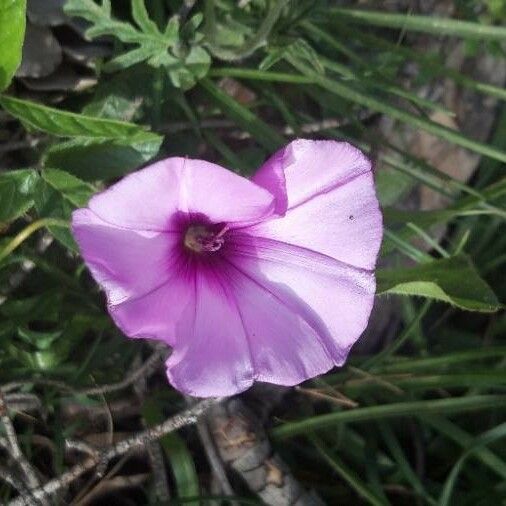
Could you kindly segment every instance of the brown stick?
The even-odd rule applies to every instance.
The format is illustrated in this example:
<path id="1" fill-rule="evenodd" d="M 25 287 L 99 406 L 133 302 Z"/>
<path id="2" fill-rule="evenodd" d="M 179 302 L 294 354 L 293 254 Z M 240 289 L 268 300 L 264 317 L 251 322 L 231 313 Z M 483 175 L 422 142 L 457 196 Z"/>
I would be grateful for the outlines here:
<path id="1" fill-rule="evenodd" d="M 154 427 L 139 433 L 125 440 L 120 441 L 110 448 L 103 451 L 99 452 L 97 456 L 89 458 L 80 464 L 78 464 L 59 477 L 49 481 L 44 486 L 32 491 L 32 495 L 36 500 L 53 495 L 63 488 L 67 486 L 84 474 L 94 468 L 99 464 L 106 464 L 116 457 L 123 455 L 132 449 L 144 446 L 161 437 L 182 427 L 196 422 L 199 416 L 211 406 L 221 401 L 221 399 L 206 399 L 198 403 L 194 406 L 168 419 L 164 422 Z M 10 502 L 8 506 L 24 506 L 30 504 L 30 499 L 20 496 Z"/>
<path id="2" fill-rule="evenodd" d="M 0 391 L 0 419 L 4 427 L 8 444 L 8 452 L 12 459 L 15 461 L 23 475 L 28 485 L 28 488 L 32 489 L 41 486 L 34 470 L 22 452 L 18 442 L 15 430 L 11 420 L 8 414 L 7 406 L 5 402 L 3 394 Z"/>

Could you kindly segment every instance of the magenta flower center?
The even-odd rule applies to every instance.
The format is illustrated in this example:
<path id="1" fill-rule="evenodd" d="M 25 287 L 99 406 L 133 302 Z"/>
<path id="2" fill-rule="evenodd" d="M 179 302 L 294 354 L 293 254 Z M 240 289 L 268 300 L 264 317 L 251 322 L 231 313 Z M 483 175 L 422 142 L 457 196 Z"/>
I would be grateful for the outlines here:
<path id="1" fill-rule="evenodd" d="M 184 246 L 191 251 L 198 253 L 215 252 L 221 249 L 225 241 L 224 235 L 228 228 L 226 225 L 217 227 L 214 225 L 190 225 L 185 232 L 184 241 Z"/>

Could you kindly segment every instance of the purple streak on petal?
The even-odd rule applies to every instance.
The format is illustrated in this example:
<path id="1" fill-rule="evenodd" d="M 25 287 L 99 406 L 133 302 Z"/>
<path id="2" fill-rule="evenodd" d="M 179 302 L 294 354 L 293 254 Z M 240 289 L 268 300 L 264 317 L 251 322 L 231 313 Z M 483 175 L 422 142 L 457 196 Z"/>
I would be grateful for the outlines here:
<path id="1" fill-rule="evenodd" d="M 349 350 L 365 329 L 373 303 L 375 290 L 375 280 L 373 272 L 344 264 L 324 255 L 299 247 L 268 239 L 249 236 L 246 234 L 234 233 L 234 254 L 228 255 L 228 260 L 283 302 L 287 307 L 300 316 L 315 330 L 336 365 L 344 363 Z"/>
<path id="2" fill-rule="evenodd" d="M 167 373 L 169 380 L 175 388 L 190 395 L 201 397 L 233 395 L 246 389 L 253 383 L 254 373 L 243 325 L 233 296 L 219 273 L 197 271 L 195 273 L 195 296 L 192 304 L 188 305 L 177 324 L 176 337 L 173 353 L 167 361 Z"/>
<path id="3" fill-rule="evenodd" d="M 72 230 L 87 265 L 98 283 L 105 289 L 110 304 L 117 304 L 131 297 L 146 292 L 159 285 L 161 281 L 168 278 L 170 274 L 170 260 L 178 243 L 179 239 L 177 234 L 134 230 L 117 228 L 104 221 L 88 209 L 77 209 L 72 216 Z"/>
<path id="4" fill-rule="evenodd" d="M 205 214 L 212 223 L 227 222 L 256 222 L 272 213 L 274 205 L 273 197 L 268 191 L 252 182 L 217 165 L 203 161 L 174 157 L 157 163 L 129 175 L 105 191 L 93 197 L 89 203 L 89 208 L 104 220 L 121 227 L 143 230 L 165 231 L 175 229 L 171 219 L 176 212 Z"/>

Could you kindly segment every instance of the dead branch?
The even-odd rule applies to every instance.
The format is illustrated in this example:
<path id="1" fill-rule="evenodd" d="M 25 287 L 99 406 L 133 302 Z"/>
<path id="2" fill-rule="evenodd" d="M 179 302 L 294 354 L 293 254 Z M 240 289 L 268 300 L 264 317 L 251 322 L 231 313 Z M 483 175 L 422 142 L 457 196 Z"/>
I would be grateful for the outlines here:
<path id="1" fill-rule="evenodd" d="M 35 471 L 25 457 L 21 450 L 14 427 L 8 413 L 7 405 L 6 405 L 3 394 L 0 391 L 0 419 L 4 427 L 8 444 L 7 450 L 11 458 L 15 461 L 23 475 L 30 489 L 32 489 L 41 486 Z"/>
<path id="2" fill-rule="evenodd" d="M 235 398 L 216 406 L 208 414 L 207 419 L 216 443 L 221 459 L 237 473 L 242 477 L 252 491 L 256 492 L 263 502 L 270 506 L 319 506 L 323 504 L 320 498 L 313 492 L 307 492 L 293 475 L 288 467 L 276 453 L 274 453 L 260 419 L 240 398 Z"/>
<path id="3" fill-rule="evenodd" d="M 107 464 L 113 459 L 123 455 L 133 449 L 144 446 L 157 439 L 184 426 L 195 423 L 199 417 L 210 407 L 215 404 L 219 403 L 222 399 L 206 399 L 198 403 L 194 406 L 180 413 L 173 416 L 162 423 L 154 427 L 136 434 L 125 440 L 120 441 L 113 446 L 100 452 L 96 456 L 88 458 L 83 462 L 75 466 L 59 477 L 49 481 L 43 486 L 32 491 L 32 496 L 37 500 L 54 495 L 62 489 L 66 487 L 85 473 L 92 470 L 102 463 Z M 30 498 L 21 495 L 9 503 L 9 506 L 22 506 L 30 504 Z"/>
<path id="4" fill-rule="evenodd" d="M 228 479 L 223 462 L 218 452 L 213 439 L 210 433 L 208 425 L 205 419 L 200 419 L 197 424 L 197 430 L 213 474 L 219 485 L 223 494 L 227 496 L 231 496 L 235 495 L 234 491 Z M 229 501 L 232 506 L 236 506 L 238 502 L 231 500 Z"/>

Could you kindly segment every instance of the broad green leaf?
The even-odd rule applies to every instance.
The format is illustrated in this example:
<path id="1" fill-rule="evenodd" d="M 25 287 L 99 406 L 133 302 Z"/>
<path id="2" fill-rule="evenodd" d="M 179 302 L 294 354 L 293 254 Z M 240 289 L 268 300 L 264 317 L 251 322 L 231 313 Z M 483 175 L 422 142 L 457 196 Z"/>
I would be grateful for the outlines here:
<path id="1" fill-rule="evenodd" d="M 377 269 L 377 294 L 393 294 L 417 296 L 443 301 L 462 309 L 471 311 L 492 312 L 500 309 L 501 305 L 488 285 L 479 275 L 470 259 L 464 255 L 458 255 L 450 258 L 438 260 L 411 268 L 385 269 Z"/>
<path id="2" fill-rule="evenodd" d="M 408 31 L 416 31 L 438 35 L 444 34 L 446 36 L 457 36 L 465 38 L 476 38 L 482 40 L 486 39 L 491 40 L 506 41 L 506 27 L 494 26 L 455 19 L 444 18 L 436 16 L 426 16 L 383 12 L 364 10 L 359 10 L 339 8 L 331 8 L 326 11 L 325 15 L 344 17 L 347 22 L 355 22 L 359 24 L 373 25 L 393 28 L 397 28 Z"/>
<path id="3" fill-rule="evenodd" d="M 75 208 L 85 206 L 95 191 L 94 187 L 72 175 L 60 170 L 54 169 L 43 169 L 41 180 L 37 194 L 35 198 L 35 206 L 38 213 L 41 217 L 48 217 L 66 220 L 70 220 L 71 214 Z M 79 250 L 69 230 L 58 227 L 49 227 L 50 232 L 66 247 L 76 252 Z"/>
<path id="4" fill-rule="evenodd" d="M 129 139 L 133 141 L 149 141 L 154 142 L 162 140 L 160 136 L 132 123 L 93 117 L 52 108 L 36 103 L 11 97 L 3 96 L 0 100 L 0 105 L 8 112 L 28 126 L 56 136 L 67 137 L 79 137 L 105 139 Z"/>
<path id="5" fill-rule="evenodd" d="M 38 173 L 32 169 L 22 169 L 24 170 L 9 171 L 0 173 L 0 224 L 11 222 L 26 212 L 32 207 L 34 194 L 39 178 Z"/>
<path id="6" fill-rule="evenodd" d="M 8 86 L 18 67 L 21 61 L 26 21 L 26 0 L 2 0 L 0 3 L 0 91 L 3 91 Z"/>
<path id="7" fill-rule="evenodd" d="M 49 148 L 45 155 L 44 164 L 49 167 L 64 170 L 87 181 L 99 180 L 107 180 L 121 176 L 137 168 L 155 156 L 159 150 L 161 139 L 148 139 L 144 142 L 136 142 L 126 139 L 113 139 L 107 140 L 83 138 L 77 138 L 57 144 Z"/>

